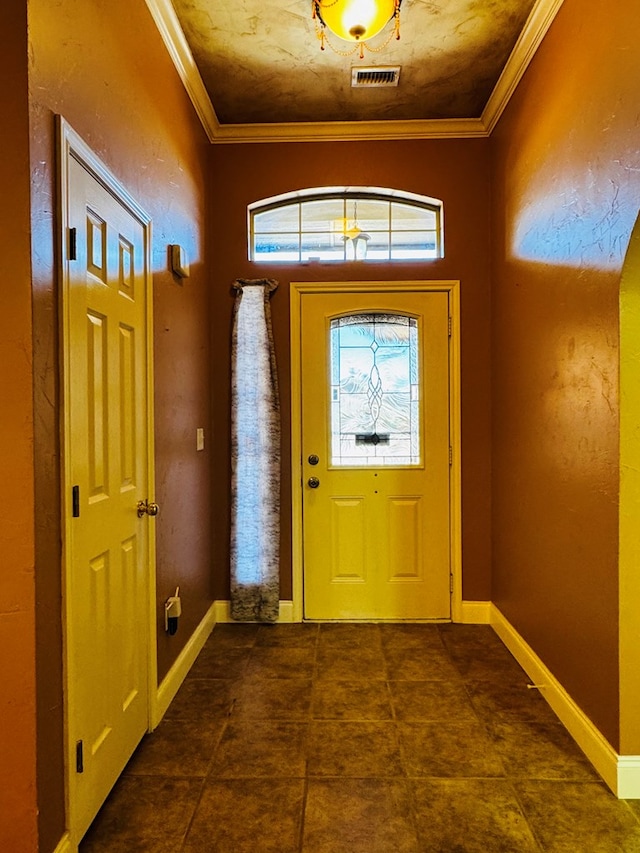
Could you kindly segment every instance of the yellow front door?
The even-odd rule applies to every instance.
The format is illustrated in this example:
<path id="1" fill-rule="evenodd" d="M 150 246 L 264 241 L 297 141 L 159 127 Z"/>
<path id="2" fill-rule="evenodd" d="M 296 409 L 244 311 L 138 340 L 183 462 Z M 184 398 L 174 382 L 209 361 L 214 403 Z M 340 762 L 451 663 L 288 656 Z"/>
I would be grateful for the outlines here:
<path id="1" fill-rule="evenodd" d="M 149 498 L 150 472 L 148 462 L 147 293 L 147 254 L 148 224 L 67 149 L 63 198 L 66 237 L 63 264 L 66 534 L 66 658 L 70 828 L 76 842 L 84 833 L 149 725 L 149 517 L 138 517 L 137 502 Z"/>
<path id="2" fill-rule="evenodd" d="M 449 309 L 447 292 L 401 292 L 381 289 L 367 292 L 301 293 L 301 369 L 304 617 L 310 619 L 442 619 L 450 617 L 449 463 Z"/>

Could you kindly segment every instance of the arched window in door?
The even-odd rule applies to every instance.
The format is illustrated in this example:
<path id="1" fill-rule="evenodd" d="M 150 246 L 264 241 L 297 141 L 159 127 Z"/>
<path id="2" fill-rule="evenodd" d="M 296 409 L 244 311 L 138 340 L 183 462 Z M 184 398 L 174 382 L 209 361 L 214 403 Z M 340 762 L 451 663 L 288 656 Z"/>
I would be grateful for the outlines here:
<path id="1" fill-rule="evenodd" d="M 353 314 L 331 320 L 329 328 L 331 451 L 332 466 L 393 465 L 420 465 L 420 395 L 418 322 L 413 316 L 381 313 Z"/>
<path id="2" fill-rule="evenodd" d="M 443 221 L 441 200 L 385 188 L 342 188 L 328 187 L 304 190 L 254 202 L 248 206 L 249 232 L 249 258 L 255 262 L 292 263 L 339 261 L 391 261 L 432 260 L 443 256 Z"/>

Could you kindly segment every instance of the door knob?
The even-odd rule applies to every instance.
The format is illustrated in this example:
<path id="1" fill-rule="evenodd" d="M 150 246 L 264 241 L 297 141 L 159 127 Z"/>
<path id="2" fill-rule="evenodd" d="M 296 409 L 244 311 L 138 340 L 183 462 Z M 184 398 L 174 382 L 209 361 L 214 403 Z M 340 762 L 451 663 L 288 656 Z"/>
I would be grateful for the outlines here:
<path id="1" fill-rule="evenodd" d="M 314 489 L 318 488 L 320 484 L 320 480 L 316 477 L 310 477 L 308 480 L 308 486 L 313 489 Z"/>
<path id="2" fill-rule="evenodd" d="M 159 511 L 159 505 L 154 502 L 150 502 L 146 499 L 144 500 L 140 500 L 137 505 L 137 514 L 140 519 L 146 514 L 150 516 L 156 516 Z"/>

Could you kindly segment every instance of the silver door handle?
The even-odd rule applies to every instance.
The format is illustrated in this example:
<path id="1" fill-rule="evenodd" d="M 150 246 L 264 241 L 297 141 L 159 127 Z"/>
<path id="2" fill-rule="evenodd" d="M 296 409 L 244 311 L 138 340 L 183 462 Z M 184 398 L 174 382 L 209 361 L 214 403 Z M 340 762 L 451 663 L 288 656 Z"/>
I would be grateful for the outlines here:
<path id="1" fill-rule="evenodd" d="M 320 484 L 320 480 L 316 477 L 310 477 L 308 480 L 308 486 L 313 489 L 314 489 L 318 488 Z"/>

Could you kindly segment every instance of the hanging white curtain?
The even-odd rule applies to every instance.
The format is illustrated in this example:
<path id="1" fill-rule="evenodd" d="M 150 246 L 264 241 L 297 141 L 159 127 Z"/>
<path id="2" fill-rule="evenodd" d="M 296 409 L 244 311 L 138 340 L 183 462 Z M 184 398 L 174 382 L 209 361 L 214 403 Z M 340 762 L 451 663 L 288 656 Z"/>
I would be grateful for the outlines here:
<path id="1" fill-rule="evenodd" d="M 270 310 L 270 297 L 277 287 L 277 282 L 268 279 L 252 280 L 239 279 L 233 284 L 236 291 L 232 340 L 232 498 L 231 539 L 231 617 L 240 621 L 275 622 L 278 618 L 279 602 L 280 467 L 280 418 L 277 379 Z"/>

